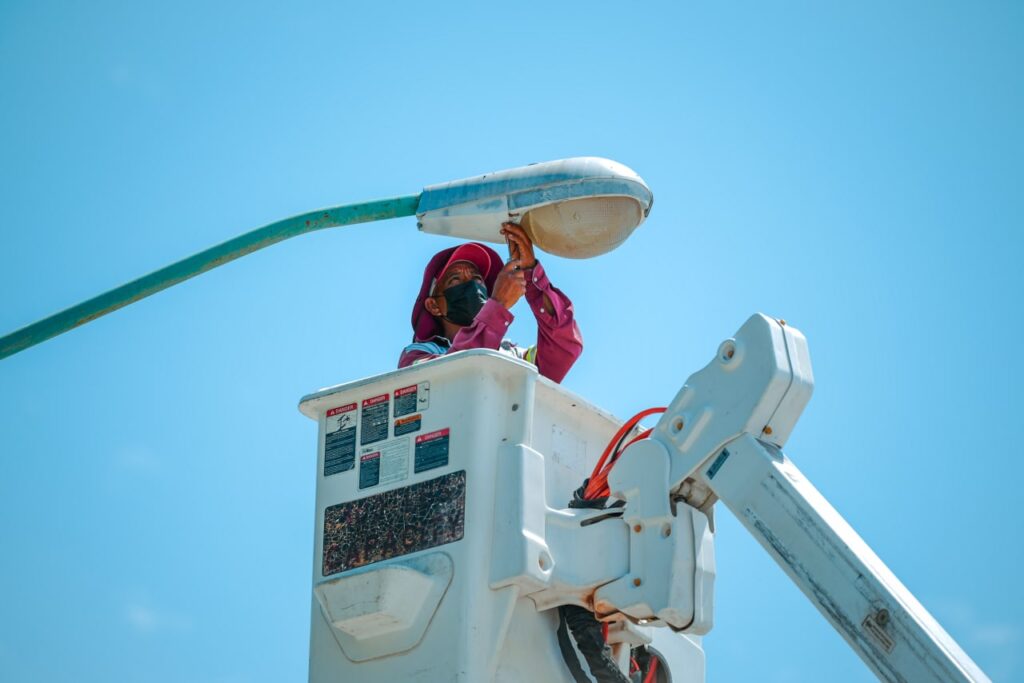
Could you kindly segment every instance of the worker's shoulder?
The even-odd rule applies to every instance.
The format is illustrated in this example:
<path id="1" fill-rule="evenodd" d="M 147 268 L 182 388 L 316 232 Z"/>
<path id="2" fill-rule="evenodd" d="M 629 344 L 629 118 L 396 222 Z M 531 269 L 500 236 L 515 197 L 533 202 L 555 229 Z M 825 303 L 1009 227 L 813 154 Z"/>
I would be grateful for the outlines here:
<path id="1" fill-rule="evenodd" d="M 420 352 L 435 355 L 443 355 L 448 351 L 449 345 L 434 340 L 429 341 L 419 341 L 411 343 L 404 348 L 403 353 Z"/>

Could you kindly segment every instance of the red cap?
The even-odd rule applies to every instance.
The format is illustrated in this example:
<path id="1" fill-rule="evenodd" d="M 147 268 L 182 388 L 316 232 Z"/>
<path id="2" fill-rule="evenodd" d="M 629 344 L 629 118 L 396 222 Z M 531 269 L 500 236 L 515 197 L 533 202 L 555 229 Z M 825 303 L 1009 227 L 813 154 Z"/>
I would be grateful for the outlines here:
<path id="1" fill-rule="evenodd" d="M 426 298 L 431 295 L 436 283 L 452 264 L 458 261 L 466 261 L 472 263 L 483 276 L 488 292 L 492 291 L 497 276 L 504 265 L 498 253 L 483 244 L 472 242 L 443 250 L 432 257 L 424 272 L 421 288 L 416 300 L 412 314 L 412 324 L 414 332 L 414 341 L 426 341 L 443 333 L 436 319 L 426 311 L 423 304 Z"/>
<path id="2" fill-rule="evenodd" d="M 485 278 L 490 271 L 493 260 L 491 255 L 498 256 L 494 251 L 478 243 L 466 243 L 455 248 L 455 249 L 442 268 L 438 269 L 432 279 L 430 290 L 434 289 L 436 282 L 442 278 L 452 264 L 459 261 L 466 261 L 472 263 Z"/>

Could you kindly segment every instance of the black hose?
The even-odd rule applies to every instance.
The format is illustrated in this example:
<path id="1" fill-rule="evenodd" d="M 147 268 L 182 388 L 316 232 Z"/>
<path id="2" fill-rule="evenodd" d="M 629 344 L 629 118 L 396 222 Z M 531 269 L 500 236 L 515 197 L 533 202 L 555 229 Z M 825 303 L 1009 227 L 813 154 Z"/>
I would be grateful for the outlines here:
<path id="1" fill-rule="evenodd" d="M 562 642 L 563 625 L 567 625 L 579 650 L 597 683 L 631 683 L 631 679 L 621 671 L 612 656 L 611 649 L 605 642 L 600 624 L 589 610 L 573 605 L 564 605 L 559 607 L 560 623 L 559 645 L 567 665 L 579 683 L 588 679 L 579 677 L 575 669 L 581 669 L 571 648 L 567 652 Z"/>

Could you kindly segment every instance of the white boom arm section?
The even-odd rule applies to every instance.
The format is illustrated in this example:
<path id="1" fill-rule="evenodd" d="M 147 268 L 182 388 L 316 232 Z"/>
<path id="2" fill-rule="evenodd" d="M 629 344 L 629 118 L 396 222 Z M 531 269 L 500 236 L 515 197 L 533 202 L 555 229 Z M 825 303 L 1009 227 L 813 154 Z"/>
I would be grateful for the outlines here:
<path id="1" fill-rule="evenodd" d="M 652 502 L 664 500 L 664 491 L 709 515 L 716 498 L 727 506 L 880 679 L 887 681 L 989 681 L 987 677 L 780 450 L 810 397 L 814 383 L 806 341 L 800 331 L 762 315 L 754 315 L 732 338 L 722 343 L 714 360 L 687 380 L 648 440 L 638 441 L 623 454 L 608 478 L 613 496 L 627 500 L 624 516 L 626 523 L 646 528 Z M 655 569 L 661 552 L 655 535 L 639 533 L 630 536 L 631 567 Z M 628 613 L 627 587 L 614 582 L 598 589 L 594 605 Z"/>

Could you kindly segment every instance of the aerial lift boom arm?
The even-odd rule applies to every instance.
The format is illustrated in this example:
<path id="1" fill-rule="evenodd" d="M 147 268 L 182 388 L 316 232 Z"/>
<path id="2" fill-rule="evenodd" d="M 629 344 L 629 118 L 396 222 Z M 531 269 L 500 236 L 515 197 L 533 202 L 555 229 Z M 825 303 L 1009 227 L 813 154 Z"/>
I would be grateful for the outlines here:
<path id="1" fill-rule="evenodd" d="M 644 528 L 646 498 L 661 498 L 670 490 L 670 500 L 681 501 L 710 515 L 715 500 L 722 501 L 882 681 L 989 681 L 987 677 L 780 450 L 812 393 L 813 381 L 806 341 L 798 331 L 766 316 L 754 315 L 733 338 L 722 343 L 713 362 L 688 379 L 650 436 L 627 449 L 608 477 L 613 496 L 627 500 L 623 519 L 634 528 Z M 641 566 L 664 564 L 656 534 L 631 534 L 630 557 L 644 557 Z M 622 586 L 614 582 L 597 590 L 595 604 L 616 605 L 622 600 Z M 669 475 L 661 482 L 651 482 L 651 468 Z"/>

